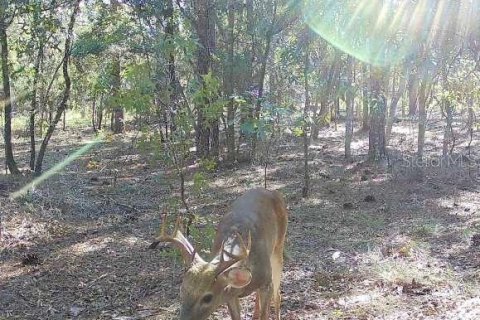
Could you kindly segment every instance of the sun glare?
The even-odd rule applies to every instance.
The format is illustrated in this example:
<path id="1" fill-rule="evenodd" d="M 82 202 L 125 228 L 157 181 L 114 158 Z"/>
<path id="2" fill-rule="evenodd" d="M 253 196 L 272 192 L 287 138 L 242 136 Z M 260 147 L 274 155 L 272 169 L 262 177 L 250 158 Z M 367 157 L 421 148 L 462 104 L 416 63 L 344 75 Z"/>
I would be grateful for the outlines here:
<path id="1" fill-rule="evenodd" d="M 387 0 L 346 0 L 328 1 L 310 0 L 304 14 L 305 20 L 311 29 L 334 46 L 362 61 L 379 66 L 384 66 L 397 64 L 410 55 L 416 52 L 421 44 L 446 39 L 453 42 L 453 35 L 459 38 L 466 35 L 477 23 L 478 13 L 478 5 L 476 1 L 462 0 L 453 2 L 445 0 L 436 1 L 428 0 L 409 1 Z"/>

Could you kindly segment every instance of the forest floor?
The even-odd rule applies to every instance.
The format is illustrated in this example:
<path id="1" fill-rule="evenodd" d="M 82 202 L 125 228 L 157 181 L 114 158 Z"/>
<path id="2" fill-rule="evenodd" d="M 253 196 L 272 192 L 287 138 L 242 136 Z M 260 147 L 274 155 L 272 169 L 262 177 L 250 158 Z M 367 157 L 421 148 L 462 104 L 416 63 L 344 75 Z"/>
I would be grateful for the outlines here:
<path id="1" fill-rule="evenodd" d="M 311 147 L 311 195 L 307 200 L 301 197 L 303 166 L 301 140 L 293 138 L 276 144 L 268 171 L 268 188 L 280 190 L 285 196 L 290 213 L 282 287 L 282 319 L 480 319 L 480 146 L 476 138 L 467 158 L 466 140 L 458 137 L 454 155 L 444 164 L 434 154 L 441 154 L 442 127 L 430 124 L 425 151 L 431 157 L 420 168 L 411 161 L 416 142 L 415 124 L 405 121 L 396 125 L 387 162 L 377 165 L 365 163 L 369 136 L 360 132 L 353 143 L 355 159 L 347 164 L 343 158 L 343 127 L 325 129 Z M 22 197 L 10 202 L 8 196 L 29 181 L 28 177 L 0 176 L 0 216 L 2 220 L 0 250 L 0 319 L 178 319 L 178 292 L 183 270 L 175 251 L 161 248 L 147 249 L 158 230 L 162 208 L 172 201 L 171 181 L 161 162 L 150 161 L 133 146 L 134 133 L 107 139 Z M 230 203 L 249 188 L 263 185 L 263 166 L 240 163 L 230 167 L 222 166 L 207 175 L 208 184 L 202 192 L 189 198 L 191 207 L 199 217 L 191 231 L 198 246 L 212 240 L 213 225 L 227 210 Z M 59 162 L 93 138 L 92 132 L 75 130 L 57 133 L 50 146 L 45 168 Z M 252 319 L 252 296 L 242 300 L 243 319 Z M 15 145 L 17 159 L 28 160 L 28 145 L 26 141 Z M 221 309 L 211 318 L 228 319 L 225 307 Z"/>

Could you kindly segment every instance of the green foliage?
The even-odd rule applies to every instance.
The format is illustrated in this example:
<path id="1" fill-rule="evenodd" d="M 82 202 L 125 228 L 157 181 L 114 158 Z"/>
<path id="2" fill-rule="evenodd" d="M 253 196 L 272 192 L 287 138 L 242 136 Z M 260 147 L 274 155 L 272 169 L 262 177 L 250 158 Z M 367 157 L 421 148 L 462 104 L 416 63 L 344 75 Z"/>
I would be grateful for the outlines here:
<path id="1" fill-rule="evenodd" d="M 217 168 L 218 164 L 216 160 L 212 159 L 205 158 L 200 160 L 200 167 L 208 172 L 214 172 Z"/>
<path id="2" fill-rule="evenodd" d="M 99 55 L 108 49 L 110 44 L 103 39 L 94 34 L 89 33 L 87 34 L 82 34 L 78 40 L 75 43 L 72 49 L 72 57 L 77 58 L 81 58 L 85 57 L 90 54 L 95 55 Z"/>
<path id="3" fill-rule="evenodd" d="M 228 102 L 228 101 L 220 97 L 221 83 L 219 79 L 210 71 L 208 74 L 202 76 L 202 82 L 194 84 L 194 90 L 192 96 L 193 101 L 198 108 L 201 108 L 208 124 L 215 120 L 219 118 Z"/>
<path id="4" fill-rule="evenodd" d="M 202 228 L 196 227 L 191 228 L 191 235 L 193 239 L 196 239 L 196 248 L 198 248 L 200 252 L 209 252 L 214 240 L 216 234 L 216 230 L 215 225 L 211 220 L 205 220 L 202 224 Z"/>
<path id="5" fill-rule="evenodd" d="M 195 172 L 193 176 L 193 189 L 196 194 L 200 194 L 208 185 L 206 175 L 201 172 Z"/>
<path id="6" fill-rule="evenodd" d="M 145 155 L 148 155 L 150 161 L 155 162 L 160 161 L 165 159 L 164 149 L 160 134 L 157 132 L 152 132 L 147 129 L 149 128 L 143 128 L 140 136 L 137 143 L 137 147 L 140 152 Z"/>
<path id="7" fill-rule="evenodd" d="M 126 110 L 140 112 L 147 112 L 153 105 L 155 86 L 150 76 L 150 68 L 148 64 L 144 63 L 145 64 L 133 64 L 128 66 L 124 69 L 123 76 L 125 83 L 124 89 L 116 96 L 112 102 L 117 105 L 122 105 Z"/>
<path id="8" fill-rule="evenodd" d="M 264 140 L 271 136 L 274 131 L 275 130 L 280 127 L 287 129 L 290 124 L 288 120 L 292 114 L 292 110 L 290 108 L 272 103 L 266 100 L 262 104 L 262 108 L 260 116 L 258 120 L 252 118 L 248 119 L 243 123 L 240 128 L 245 135 L 250 136 L 256 136 L 257 139 Z"/>

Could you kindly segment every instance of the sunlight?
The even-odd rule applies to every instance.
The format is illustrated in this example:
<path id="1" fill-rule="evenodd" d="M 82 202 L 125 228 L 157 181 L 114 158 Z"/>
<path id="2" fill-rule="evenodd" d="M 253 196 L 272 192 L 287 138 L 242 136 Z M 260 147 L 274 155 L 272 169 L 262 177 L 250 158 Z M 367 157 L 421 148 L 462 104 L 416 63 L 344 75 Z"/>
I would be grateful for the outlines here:
<path id="1" fill-rule="evenodd" d="M 99 135 L 98 137 L 85 145 L 54 166 L 50 169 L 45 172 L 40 176 L 36 178 L 31 182 L 26 185 L 19 190 L 11 194 L 10 198 L 15 199 L 22 196 L 26 194 L 36 186 L 40 184 L 58 172 L 82 155 L 86 153 L 97 144 L 103 141 L 103 136 Z"/>
<path id="2" fill-rule="evenodd" d="M 420 0 L 413 3 L 409 2 L 392 0 L 366 0 L 356 1 L 348 0 L 334 1 L 326 1 L 310 0 L 304 12 L 304 18 L 309 27 L 332 45 L 362 61 L 379 66 L 395 65 L 401 62 L 407 57 L 417 51 L 419 44 L 437 41 L 446 36 L 444 31 L 447 24 L 454 24 L 460 34 L 464 34 L 471 24 L 473 4 L 469 1 L 463 0 L 456 4 L 452 4 L 446 1 L 440 1 L 433 3 L 429 0 Z"/>
<path id="3" fill-rule="evenodd" d="M 10 99 L 9 99 L 11 104 L 14 105 L 17 100 L 20 100 L 24 98 L 31 93 L 30 91 L 28 92 L 22 92 L 21 94 L 15 95 L 14 95 L 12 91 L 12 95 Z M 9 100 L 5 99 L 2 97 L 0 100 L 0 104 L 2 107 L 2 113 L 5 106 L 5 105 L 8 101 Z"/>
<path id="4" fill-rule="evenodd" d="M 109 237 L 105 237 L 101 237 L 93 238 L 86 241 L 85 242 L 77 243 L 68 248 L 65 249 L 67 252 L 72 253 L 78 256 L 81 256 L 86 254 L 89 253 L 101 250 L 107 247 L 108 244 L 114 242 L 114 239 L 113 239 Z"/>

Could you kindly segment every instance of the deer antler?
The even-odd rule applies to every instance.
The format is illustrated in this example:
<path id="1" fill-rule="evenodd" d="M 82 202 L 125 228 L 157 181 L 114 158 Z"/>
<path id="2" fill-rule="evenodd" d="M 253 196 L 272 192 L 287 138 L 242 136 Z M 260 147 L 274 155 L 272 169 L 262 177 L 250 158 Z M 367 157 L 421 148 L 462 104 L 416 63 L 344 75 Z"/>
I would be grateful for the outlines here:
<path id="1" fill-rule="evenodd" d="M 177 218 L 174 229 L 172 235 L 166 235 L 167 213 L 163 213 L 161 229 L 160 230 L 160 235 L 156 239 L 156 241 L 149 247 L 155 247 L 160 242 L 167 242 L 171 243 L 175 246 L 180 250 L 185 264 L 188 265 L 192 263 L 195 260 L 201 259 L 192 245 L 186 237 L 185 237 L 180 230 L 181 216 Z"/>
<path id="2" fill-rule="evenodd" d="M 219 261 L 216 270 L 216 275 L 219 275 L 238 262 L 247 258 L 249 254 L 251 246 L 251 235 L 249 231 L 248 236 L 247 246 L 239 232 L 236 232 L 236 238 L 238 239 L 241 252 L 240 254 L 235 254 L 232 252 L 234 247 L 232 244 L 230 252 L 225 250 L 225 241 L 223 242 L 221 247 Z M 230 260 L 225 260 L 224 255 L 228 256 Z"/>

